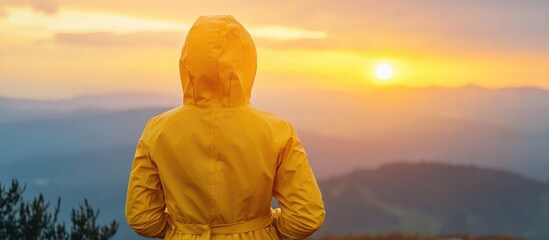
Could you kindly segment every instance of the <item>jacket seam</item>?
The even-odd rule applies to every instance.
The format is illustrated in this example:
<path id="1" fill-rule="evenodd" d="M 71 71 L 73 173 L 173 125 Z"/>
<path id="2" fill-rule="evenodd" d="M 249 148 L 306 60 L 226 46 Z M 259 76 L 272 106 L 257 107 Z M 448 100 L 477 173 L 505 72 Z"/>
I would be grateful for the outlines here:
<path id="1" fill-rule="evenodd" d="M 211 168 L 211 194 L 211 207 L 210 205 L 211 210 L 211 214 L 210 221 L 214 220 L 216 215 L 215 214 L 215 158 L 216 160 L 215 151 L 216 151 L 215 146 L 215 139 L 216 135 L 215 128 L 215 111 L 212 111 L 212 145 L 211 149 L 212 153 Z"/>
<path id="2" fill-rule="evenodd" d="M 211 185 L 212 189 L 211 196 L 212 197 L 211 202 L 211 210 L 212 214 L 211 221 L 213 221 L 217 218 L 216 201 L 215 202 L 216 196 L 216 187 L 215 189 L 216 173 L 215 165 L 216 159 L 216 140 L 215 142 L 216 134 L 216 112 L 214 109 L 212 112 L 212 174 L 211 179 L 212 183 Z M 216 82 L 216 95 L 215 93 L 216 101 L 222 106 L 221 100 L 219 98 L 219 83 L 220 85 L 219 60 L 220 40 L 221 36 L 222 26 L 219 27 L 216 52 L 217 81 Z"/>

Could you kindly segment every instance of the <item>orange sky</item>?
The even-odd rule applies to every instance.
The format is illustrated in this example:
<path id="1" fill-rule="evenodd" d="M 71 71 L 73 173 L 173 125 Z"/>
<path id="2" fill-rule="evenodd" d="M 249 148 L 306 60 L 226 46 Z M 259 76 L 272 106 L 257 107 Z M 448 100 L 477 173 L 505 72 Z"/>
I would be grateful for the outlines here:
<path id="1" fill-rule="evenodd" d="M 251 32 L 258 48 L 258 74 L 256 80 L 256 88 L 317 88 L 356 92 L 378 87 L 400 85 L 419 87 L 432 85 L 452 87 L 472 84 L 493 88 L 513 86 L 529 86 L 549 88 L 549 18 L 545 15 L 549 9 L 549 3 L 545 1 L 482 0 L 450 1 L 419 0 L 401 1 L 332 1 L 324 0 L 287 1 L 193 1 L 106 1 L 31 0 L 25 1 L 6 0 L 0 5 L 0 96 L 46 99 L 71 97 L 76 95 L 123 91 L 151 91 L 167 93 L 179 92 L 178 57 L 187 31 L 198 16 L 213 14 L 232 14 Z M 394 77 L 384 82 L 375 77 L 374 68 L 381 63 L 390 64 L 394 70 Z"/>

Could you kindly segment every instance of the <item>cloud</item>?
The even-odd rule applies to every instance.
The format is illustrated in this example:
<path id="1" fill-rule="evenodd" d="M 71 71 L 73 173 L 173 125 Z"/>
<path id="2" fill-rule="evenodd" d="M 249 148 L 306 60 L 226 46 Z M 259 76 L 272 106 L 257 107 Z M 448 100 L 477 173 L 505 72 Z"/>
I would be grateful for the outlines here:
<path id="1" fill-rule="evenodd" d="M 155 32 L 150 31 L 146 32 L 141 32 L 125 34 L 118 34 L 110 32 L 71 33 L 55 33 L 55 41 L 63 44 L 86 45 L 90 45 L 100 47 L 117 47 L 121 46 L 125 47 L 140 46 L 161 46 L 165 47 L 172 46 L 178 46 L 182 45 L 185 39 L 185 33 L 171 32 L 167 31 L 161 32 Z"/>
<path id="2" fill-rule="evenodd" d="M 58 7 L 57 2 L 49 0 L 34 0 L 30 2 L 34 10 L 48 14 L 56 14 L 58 10 Z"/>
<path id="3" fill-rule="evenodd" d="M 192 24 L 185 22 L 176 22 L 107 12 L 91 11 L 86 11 L 60 8 L 56 15 L 38 14 L 30 9 L 22 8 L 9 9 L 7 21 L 10 25 L 28 28 L 35 28 L 44 29 L 53 33 L 57 33 L 56 38 L 60 40 L 67 40 L 73 42 L 77 40 L 84 43 L 101 42 L 101 37 L 106 37 L 112 40 L 118 35 L 125 35 L 146 32 L 166 32 L 183 33 L 188 31 Z M 257 25 L 247 27 L 253 37 L 264 39 L 270 39 L 278 41 L 292 41 L 302 39 L 322 39 L 327 37 L 327 33 L 323 31 L 306 29 L 297 27 L 280 25 Z"/>
<path id="4" fill-rule="evenodd" d="M 128 33 L 144 31 L 183 31 L 191 26 L 185 23 L 177 23 L 158 20 L 135 17 L 126 15 L 103 12 L 96 12 L 68 9 L 60 9 L 56 15 L 50 15 L 38 14 L 26 8 L 9 9 L 7 21 L 9 24 L 24 27 L 31 27 L 45 29 L 54 32 L 82 33 L 91 32 L 101 32 Z"/>
<path id="5" fill-rule="evenodd" d="M 251 35 L 258 38 L 264 38 L 276 40 L 288 40 L 311 39 L 322 39 L 327 37 L 327 33 L 323 31 L 316 31 L 293 27 L 289 27 L 280 25 L 264 25 L 266 26 L 252 27 L 248 29 Z"/>
<path id="6" fill-rule="evenodd" d="M 54 37 L 54 41 L 62 44 L 79 45 L 85 45 L 101 47 L 129 47 L 138 46 L 145 47 L 152 46 L 171 47 L 180 46 L 184 43 L 187 32 L 183 31 L 179 32 L 171 31 L 141 31 L 143 32 L 125 33 L 101 32 L 91 32 L 79 33 L 63 32 L 55 33 Z M 271 31 L 271 29 L 259 27 L 250 29 L 255 42 L 258 47 L 281 48 L 327 48 L 331 45 L 321 38 L 325 37 L 325 33 L 291 28 L 281 27 L 284 31 Z"/>
<path id="7" fill-rule="evenodd" d="M 2 4 L 0 4 L 0 16 L 5 16 L 6 10 L 6 8 L 13 7 L 26 7 L 30 6 L 33 10 L 37 12 L 41 12 L 47 14 L 56 14 L 58 10 L 59 6 L 57 1 L 51 0 L 3 0 Z"/>

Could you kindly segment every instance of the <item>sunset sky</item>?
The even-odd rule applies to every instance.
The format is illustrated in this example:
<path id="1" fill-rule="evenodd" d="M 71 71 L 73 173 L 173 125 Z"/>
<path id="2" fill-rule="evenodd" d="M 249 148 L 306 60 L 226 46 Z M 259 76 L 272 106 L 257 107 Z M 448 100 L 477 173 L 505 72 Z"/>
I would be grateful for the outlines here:
<path id="1" fill-rule="evenodd" d="M 433 86 L 456 87 L 471 84 L 492 88 L 524 86 L 549 88 L 549 1 L 483 0 L 446 1 L 430 0 L 374 1 L 283 0 L 273 1 L 187 1 L 97 0 L 93 1 L 3 0 L 0 5 L 0 96 L 40 99 L 56 99 L 88 94 L 134 91 L 173 94 L 180 91 L 178 64 L 180 49 L 190 27 L 199 15 L 231 14 L 249 30 L 258 48 L 258 71 L 255 84 L 259 89 L 286 88 L 304 88 L 359 92 L 374 88 L 398 85 L 414 87 Z M 375 75 L 376 67 L 384 63 L 392 68 L 392 77 L 384 81 Z"/>

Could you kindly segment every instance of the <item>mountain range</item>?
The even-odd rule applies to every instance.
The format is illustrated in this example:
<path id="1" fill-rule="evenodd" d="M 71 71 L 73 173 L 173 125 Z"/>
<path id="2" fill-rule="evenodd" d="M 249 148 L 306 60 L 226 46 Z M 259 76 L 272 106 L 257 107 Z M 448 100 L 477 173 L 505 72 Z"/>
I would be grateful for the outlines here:
<path id="1" fill-rule="evenodd" d="M 469 86 L 461 88 L 390 88 L 361 93 L 346 93 L 318 90 L 254 90 L 253 104 L 289 119 L 297 129 L 324 194 L 328 215 L 324 230 L 337 233 L 398 231 L 431 233 L 463 231 L 475 233 L 506 233 L 542 239 L 547 223 L 547 182 L 549 175 L 549 92 L 539 89 L 522 88 L 497 90 Z M 63 197 L 62 215 L 86 197 L 101 210 L 100 220 L 105 221 L 115 218 L 122 223 L 127 179 L 137 140 L 148 118 L 179 104 L 180 97 L 138 93 L 116 93 L 48 101 L 0 98 L 0 181 L 4 183 L 15 177 L 27 183 L 28 195 L 43 192 L 52 199 Z M 116 239 L 134 239 L 138 237 L 123 223 Z"/>

